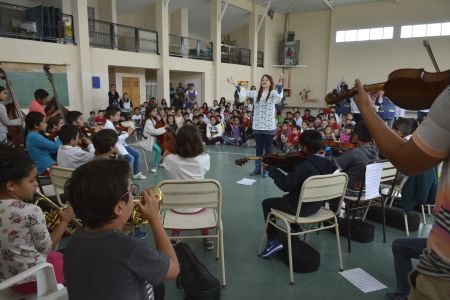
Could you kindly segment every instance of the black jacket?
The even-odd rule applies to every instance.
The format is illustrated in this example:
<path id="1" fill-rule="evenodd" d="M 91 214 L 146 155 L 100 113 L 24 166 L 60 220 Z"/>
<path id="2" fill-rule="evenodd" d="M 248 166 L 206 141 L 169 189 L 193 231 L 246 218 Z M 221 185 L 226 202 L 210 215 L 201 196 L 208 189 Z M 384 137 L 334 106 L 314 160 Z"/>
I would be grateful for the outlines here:
<path id="1" fill-rule="evenodd" d="M 298 204 L 301 187 L 306 179 L 315 175 L 319 175 L 332 174 L 337 168 L 332 162 L 325 158 L 314 155 L 310 155 L 302 162 L 295 166 L 293 170 L 286 175 L 285 175 L 275 167 L 271 166 L 268 167 L 269 175 L 273 179 L 275 184 L 283 191 L 288 193 L 283 196 L 284 199 L 288 200 L 292 208 L 295 210 Z M 300 215 L 305 217 L 313 214 L 319 210 L 321 206 L 321 202 L 316 202 L 312 203 L 303 203 Z"/>

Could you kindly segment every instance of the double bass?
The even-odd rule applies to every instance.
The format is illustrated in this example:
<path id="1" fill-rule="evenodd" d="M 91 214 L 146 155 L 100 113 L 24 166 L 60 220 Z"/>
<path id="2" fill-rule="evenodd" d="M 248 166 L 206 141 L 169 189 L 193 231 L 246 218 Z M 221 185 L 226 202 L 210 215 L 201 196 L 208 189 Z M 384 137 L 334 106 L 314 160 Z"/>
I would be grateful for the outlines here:
<path id="1" fill-rule="evenodd" d="M 159 145 L 160 145 L 163 154 L 166 150 L 170 153 L 175 153 L 175 144 L 176 136 L 174 132 L 173 132 L 171 128 L 167 129 L 166 128 L 166 133 L 156 137 Z M 166 126 L 165 122 L 161 119 L 161 120 L 157 121 L 155 125 L 155 128 L 162 128 Z"/>
<path id="2" fill-rule="evenodd" d="M 18 148 L 24 149 L 25 148 L 24 144 L 25 138 L 24 134 L 25 130 L 24 131 L 25 125 L 25 114 L 21 110 L 16 97 L 11 83 L 4 70 L 0 67 L 0 79 L 5 80 L 6 84 L 6 88 L 9 92 L 12 100 L 12 102 L 6 105 L 7 112 L 9 119 L 20 119 L 22 124 L 18 126 L 8 126 L 8 132 L 9 140 Z"/>
<path id="3" fill-rule="evenodd" d="M 60 102 L 57 93 L 56 87 L 54 83 L 54 80 L 53 75 L 50 71 L 50 65 L 48 64 L 43 64 L 43 69 L 52 87 L 53 93 L 53 97 L 47 104 L 45 108 L 45 112 L 47 116 L 52 115 L 55 111 L 59 110 L 61 111 L 61 115 L 64 121 L 64 123 L 66 122 L 65 117 L 68 112 L 68 110 L 64 107 L 60 105 Z"/>

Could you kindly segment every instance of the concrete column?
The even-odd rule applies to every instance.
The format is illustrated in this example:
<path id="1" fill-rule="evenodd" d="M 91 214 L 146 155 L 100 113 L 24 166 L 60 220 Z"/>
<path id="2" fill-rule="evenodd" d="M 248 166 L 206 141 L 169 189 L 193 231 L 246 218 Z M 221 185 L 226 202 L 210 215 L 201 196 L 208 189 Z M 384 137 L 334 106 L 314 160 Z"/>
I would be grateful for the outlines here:
<path id="1" fill-rule="evenodd" d="M 249 25 L 249 47 L 251 51 L 250 61 L 251 67 L 251 80 L 253 84 L 256 82 L 257 70 L 257 62 L 258 40 L 258 34 L 257 30 L 258 24 L 258 17 L 256 1 L 253 4 L 253 10 L 250 14 Z"/>
<path id="2" fill-rule="evenodd" d="M 170 32 L 172 34 L 179 35 L 184 37 L 188 37 L 189 35 L 189 27 L 188 23 L 189 19 L 189 12 L 188 10 L 184 8 L 180 8 L 172 13 L 170 17 L 170 25 L 171 23 Z"/>
<path id="3" fill-rule="evenodd" d="M 164 98 L 166 99 L 170 99 L 170 87 L 169 85 L 170 81 L 169 74 L 170 76 L 169 61 L 169 18 L 168 5 L 166 5 L 167 0 L 156 0 L 155 6 L 156 20 L 156 26 L 158 34 L 159 47 L 160 61 L 160 67 L 157 71 L 158 95 L 158 99 Z"/>
<path id="4" fill-rule="evenodd" d="M 113 23 L 117 23 L 117 17 L 116 0 L 98 0 L 98 15 L 100 20 Z"/>
<path id="5" fill-rule="evenodd" d="M 223 85 L 228 83 L 220 82 L 221 66 L 221 23 L 220 19 L 222 8 L 222 0 L 211 0 L 210 5 L 211 5 L 210 18 L 210 39 L 213 43 L 213 53 L 214 67 L 213 92 L 213 98 L 220 99 L 219 90 L 219 86 Z"/>
<path id="6" fill-rule="evenodd" d="M 88 23 L 87 6 L 87 0 L 71 0 L 72 7 L 71 8 L 74 19 L 74 26 L 76 41 L 79 52 L 79 75 L 81 87 L 80 111 L 85 114 L 92 110 L 93 106 L 91 99 L 92 88 L 91 83 L 90 52 Z"/>

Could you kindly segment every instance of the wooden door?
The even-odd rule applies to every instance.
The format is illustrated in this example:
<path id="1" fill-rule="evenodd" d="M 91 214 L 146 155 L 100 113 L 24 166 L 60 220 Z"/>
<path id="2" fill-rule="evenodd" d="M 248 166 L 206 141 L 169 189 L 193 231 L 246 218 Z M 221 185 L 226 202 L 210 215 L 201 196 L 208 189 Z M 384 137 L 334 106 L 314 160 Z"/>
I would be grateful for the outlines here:
<path id="1" fill-rule="evenodd" d="M 124 93 L 128 93 L 129 98 L 130 98 L 133 105 L 133 107 L 138 107 L 140 104 L 140 79 L 137 77 L 122 77 L 122 96 L 123 94 Z"/>

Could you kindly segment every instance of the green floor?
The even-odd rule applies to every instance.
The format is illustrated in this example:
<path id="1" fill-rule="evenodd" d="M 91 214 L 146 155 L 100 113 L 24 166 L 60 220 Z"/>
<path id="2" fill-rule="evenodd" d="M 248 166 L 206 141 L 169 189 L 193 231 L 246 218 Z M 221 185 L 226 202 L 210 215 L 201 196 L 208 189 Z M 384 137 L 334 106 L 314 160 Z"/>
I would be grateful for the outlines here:
<path id="1" fill-rule="evenodd" d="M 392 255 L 390 245 L 394 239 L 407 237 L 403 231 L 387 227 L 388 242 L 382 243 L 382 226 L 375 223 L 375 239 L 372 243 L 364 244 L 352 242 L 352 253 L 347 253 L 346 238 L 341 238 L 344 265 L 344 269 L 361 268 L 386 285 L 387 289 L 365 294 L 351 284 L 339 274 L 335 236 L 328 232 L 323 232 L 319 235 L 310 235 L 309 242 L 321 255 L 321 263 L 318 271 L 307 274 L 295 274 L 295 286 L 289 286 L 288 268 L 279 258 L 263 259 L 256 256 L 263 228 L 263 221 L 261 203 L 264 198 L 282 195 L 271 179 L 258 177 L 256 183 L 251 186 L 240 185 L 235 182 L 245 177 L 253 170 L 253 161 L 241 167 L 235 165 L 233 161 L 244 154 L 253 156 L 255 149 L 226 146 L 211 146 L 206 149 L 211 157 L 211 169 L 205 177 L 220 181 L 223 191 L 223 211 L 222 215 L 224 226 L 225 257 L 227 286 L 222 292 L 222 299 L 338 299 L 383 299 L 386 292 L 395 290 L 395 279 Z M 211 272 L 220 279 L 220 263 L 215 258 L 215 251 L 210 252 L 203 250 L 200 239 L 188 242 L 200 260 L 206 264 Z M 149 175 L 147 180 L 138 182 L 143 188 L 155 185 L 161 180 L 170 178 L 167 171 L 161 168 L 158 173 Z M 182 299 L 181 293 L 175 286 L 175 282 L 166 282 L 166 299 Z M 419 231 L 411 233 L 409 237 L 425 237 L 429 232 L 431 225 L 420 226 Z"/>

